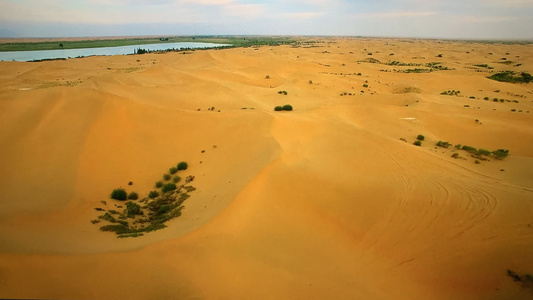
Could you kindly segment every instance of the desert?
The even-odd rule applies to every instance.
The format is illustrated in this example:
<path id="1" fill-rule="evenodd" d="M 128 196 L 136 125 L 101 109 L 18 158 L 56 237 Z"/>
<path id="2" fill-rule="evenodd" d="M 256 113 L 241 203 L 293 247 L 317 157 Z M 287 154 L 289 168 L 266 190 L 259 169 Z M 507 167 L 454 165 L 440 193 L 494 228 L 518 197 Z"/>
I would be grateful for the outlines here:
<path id="1" fill-rule="evenodd" d="M 510 70 L 518 78 L 533 71 L 532 43 L 401 38 L 329 37 L 294 37 L 291 44 L 81 58 L 38 62 L 0 62 L 0 193 L 0 298 L 53 299 L 533 299 L 533 88 L 533 83 L 497 81 L 488 77 Z M 99 230 L 107 221 L 97 218 L 112 209 L 122 214 L 127 202 L 109 198 L 112 191 L 119 188 L 138 193 L 140 206 L 158 180 L 181 160 L 189 166 L 177 172 L 184 183 L 187 176 L 195 176 L 180 216 L 165 221 L 165 228 L 119 239 L 116 233 Z M 274 109 L 289 104 L 292 110 Z"/>

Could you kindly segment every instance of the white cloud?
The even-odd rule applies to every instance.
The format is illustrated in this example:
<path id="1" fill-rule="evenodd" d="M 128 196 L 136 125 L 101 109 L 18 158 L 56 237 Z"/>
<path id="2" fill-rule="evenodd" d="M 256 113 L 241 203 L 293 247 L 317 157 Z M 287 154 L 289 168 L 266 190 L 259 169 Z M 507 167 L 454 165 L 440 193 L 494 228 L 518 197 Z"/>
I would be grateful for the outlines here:
<path id="1" fill-rule="evenodd" d="M 280 17 L 290 19 L 311 19 L 319 17 L 325 14 L 321 12 L 297 12 L 295 13 L 287 13 L 280 15 Z"/>
<path id="2" fill-rule="evenodd" d="M 390 11 L 388 12 L 368 13 L 354 14 L 356 15 L 352 15 L 357 18 L 397 18 L 418 17 L 422 17 L 435 15 L 439 14 L 437 12 L 429 11 L 422 12 L 420 11 Z"/>

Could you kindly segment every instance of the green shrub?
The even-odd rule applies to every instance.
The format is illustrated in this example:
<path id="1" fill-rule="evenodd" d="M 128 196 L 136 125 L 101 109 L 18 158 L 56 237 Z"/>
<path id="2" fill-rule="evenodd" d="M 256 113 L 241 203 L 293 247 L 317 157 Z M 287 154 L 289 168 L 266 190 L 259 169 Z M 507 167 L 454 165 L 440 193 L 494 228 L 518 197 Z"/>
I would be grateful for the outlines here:
<path id="1" fill-rule="evenodd" d="M 460 144 L 458 144 L 454 146 L 456 149 L 460 150 L 462 147 L 462 145 Z"/>
<path id="2" fill-rule="evenodd" d="M 158 212 L 156 213 L 160 214 L 164 214 L 171 210 L 171 206 L 169 205 L 161 205 L 159 208 Z"/>
<path id="3" fill-rule="evenodd" d="M 417 140 L 422 141 L 424 141 L 425 137 L 423 135 L 419 134 L 417 137 Z"/>
<path id="4" fill-rule="evenodd" d="M 484 100 L 489 100 L 489 97 L 484 97 Z"/>
<path id="5" fill-rule="evenodd" d="M 137 200 L 138 198 L 138 194 L 135 192 L 131 192 L 128 196 L 127 198 L 131 200 Z"/>
<path id="6" fill-rule="evenodd" d="M 169 169 L 169 173 L 171 174 L 175 174 L 178 170 L 178 168 L 176 167 L 172 167 Z"/>
<path id="7" fill-rule="evenodd" d="M 128 218 L 131 218 L 135 216 L 136 215 L 141 215 L 142 213 L 142 211 L 140 205 L 131 201 L 130 201 L 126 203 L 126 214 Z"/>
<path id="8" fill-rule="evenodd" d="M 285 105 L 284 105 L 282 109 L 285 111 L 292 111 L 293 109 L 293 107 L 291 105 L 287 104 Z"/>
<path id="9" fill-rule="evenodd" d="M 421 146 L 422 144 L 420 140 L 416 140 L 414 143 L 415 146 Z"/>
<path id="10" fill-rule="evenodd" d="M 470 146 L 464 145 L 461 149 L 471 153 L 474 153 L 478 150 L 475 148 Z"/>
<path id="11" fill-rule="evenodd" d="M 177 166 L 177 169 L 180 170 L 186 170 L 188 168 L 188 164 L 186 162 L 182 161 L 183 162 L 179 162 Z"/>
<path id="12" fill-rule="evenodd" d="M 492 153 L 488 150 L 482 149 L 478 149 L 475 154 L 479 157 L 483 155 L 486 156 L 490 156 L 491 154 Z"/>
<path id="13" fill-rule="evenodd" d="M 176 183 L 180 181 L 181 179 L 182 178 L 178 176 L 174 176 L 173 178 L 173 182 Z"/>
<path id="14" fill-rule="evenodd" d="M 283 107 L 281 106 L 277 106 L 273 109 L 276 111 L 282 111 L 283 109 Z"/>
<path id="15" fill-rule="evenodd" d="M 159 193 L 156 191 L 150 191 L 148 197 L 152 199 L 153 199 L 159 196 Z"/>
<path id="16" fill-rule="evenodd" d="M 503 149 L 499 149 L 492 152 L 495 158 L 502 160 L 508 156 L 509 154 L 509 150 Z"/>
<path id="17" fill-rule="evenodd" d="M 439 140 L 436 144 L 436 146 L 447 148 L 451 146 L 452 145 L 448 142 L 441 141 Z"/>
<path id="18" fill-rule="evenodd" d="M 288 95 L 288 92 L 283 90 L 284 91 L 278 91 L 278 94 Z"/>
<path id="19" fill-rule="evenodd" d="M 123 201 L 127 199 L 127 194 L 125 190 L 121 188 L 117 188 L 119 189 L 114 189 L 111 194 L 111 198 L 117 200 L 119 200 Z"/>
<path id="20" fill-rule="evenodd" d="M 363 84 L 364 89 L 365 88 L 368 88 L 368 84 Z"/>
<path id="21" fill-rule="evenodd" d="M 155 183 L 155 187 L 158 188 L 160 188 L 163 184 L 163 182 L 162 181 L 158 181 Z"/>
<path id="22" fill-rule="evenodd" d="M 164 174 L 163 177 L 164 180 L 167 181 L 171 179 L 171 175 L 167 174 Z"/>
<path id="23" fill-rule="evenodd" d="M 173 183 L 167 183 L 162 186 L 162 193 L 164 193 L 175 190 L 177 188 L 175 184 Z"/>

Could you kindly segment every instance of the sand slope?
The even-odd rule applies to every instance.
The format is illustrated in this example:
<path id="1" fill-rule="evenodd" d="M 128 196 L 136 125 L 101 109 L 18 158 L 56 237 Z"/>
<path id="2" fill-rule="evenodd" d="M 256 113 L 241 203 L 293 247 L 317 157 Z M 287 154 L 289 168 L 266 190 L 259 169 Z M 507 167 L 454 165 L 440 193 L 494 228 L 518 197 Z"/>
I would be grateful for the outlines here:
<path id="1" fill-rule="evenodd" d="M 148 299 L 161 298 L 200 299 L 533 299 L 533 290 L 522 287 L 506 275 L 507 268 L 522 274 L 533 272 L 533 149 L 533 84 L 498 83 L 484 77 L 501 70 L 533 71 L 533 48 L 529 45 L 476 44 L 441 41 L 366 39 L 324 39 L 314 47 L 269 47 L 110 57 L 98 57 L 37 63 L 1 62 L 0 89 L 0 166 L 3 171 L 0 176 L 0 298 Z M 108 198 L 111 190 L 120 186 L 146 195 L 164 172 L 183 159 L 190 165 L 183 175 L 194 175 L 196 190 L 186 202 L 182 216 L 169 222 L 169 227 L 138 238 L 118 239 L 89 222 L 99 214 L 94 207 L 112 209 L 116 203 Z M 455 150 L 434 147 L 439 140 L 493 150 L 510 149 L 511 156 L 502 161 L 492 159 L 477 164 L 465 151 L 456 151 L 463 159 L 451 158 Z M 370 59 L 422 64 L 436 61 L 453 70 L 416 74 L 391 72 L 411 68 L 364 62 Z M 293 112 L 273 112 L 274 105 L 292 104 Z M 412 145 L 418 134 L 426 135 L 422 147 Z M 439 95 L 445 90 L 461 90 L 460 96 Z M 500 64 L 504 56 L 514 64 Z M 479 64 L 494 66 L 492 70 L 474 65 Z"/>

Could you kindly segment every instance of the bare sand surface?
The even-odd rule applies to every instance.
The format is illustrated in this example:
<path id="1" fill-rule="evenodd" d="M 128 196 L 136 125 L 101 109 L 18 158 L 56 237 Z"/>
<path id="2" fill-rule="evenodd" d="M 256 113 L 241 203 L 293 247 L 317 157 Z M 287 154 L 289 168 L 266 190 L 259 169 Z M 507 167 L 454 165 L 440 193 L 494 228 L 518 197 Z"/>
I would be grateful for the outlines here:
<path id="1" fill-rule="evenodd" d="M 522 275 L 533 271 L 533 85 L 496 82 L 485 77 L 502 70 L 533 72 L 533 46 L 525 45 L 488 44 L 425 40 L 323 38 L 313 47 L 284 46 L 88 58 L 33 63 L 0 61 L 0 206 L 0 298 L 97 299 L 533 299 L 533 290 L 507 276 L 508 268 Z M 181 160 L 190 163 L 183 176 L 195 175 L 194 190 L 180 217 L 167 222 L 168 227 L 136 238 L 117 239 L 115 233 L 103 232 L 90 221 L 100 214 L 94 208 L 112 209 L 117 202 L 108 198 L 112 189 L 122 186 L 145 196 L 164 172 Z M 438 140 L 492 150 L 509 149 L 511 155 L 503 160 L 481 160 L 479 164 L 466 151 L 434 147 Z M 426 66 L 392 66 L 368 61 L 415 63 L 439 62 L 449 69 L 424 74 L 393 72 Z M 291 103 L 293 112 L 275 112 L 273 107 Z M 412 145 L 419 133 L 426 137 L 421 147 Z M 461 90 L 458 96 L 440 95 L 447 90 Z M 488 64 L 492 69 L 474 65 Z"/>

